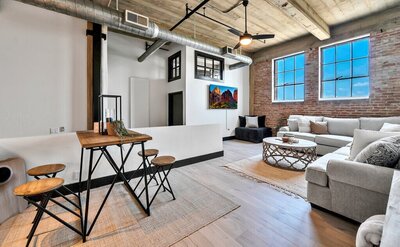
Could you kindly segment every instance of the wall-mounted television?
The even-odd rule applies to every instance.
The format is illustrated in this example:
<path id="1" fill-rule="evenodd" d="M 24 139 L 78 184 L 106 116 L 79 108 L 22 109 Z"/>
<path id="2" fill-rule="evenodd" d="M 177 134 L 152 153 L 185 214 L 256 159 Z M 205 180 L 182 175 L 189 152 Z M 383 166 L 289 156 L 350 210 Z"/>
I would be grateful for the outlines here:
<path id="1" fill-rule="evenodd" d="M 237 109 L 238 99 L 238 89 L 234 87 L 230 87 L 218 85 L 214 85 L 213 84 L 209 85 L 209 109 Z"/>

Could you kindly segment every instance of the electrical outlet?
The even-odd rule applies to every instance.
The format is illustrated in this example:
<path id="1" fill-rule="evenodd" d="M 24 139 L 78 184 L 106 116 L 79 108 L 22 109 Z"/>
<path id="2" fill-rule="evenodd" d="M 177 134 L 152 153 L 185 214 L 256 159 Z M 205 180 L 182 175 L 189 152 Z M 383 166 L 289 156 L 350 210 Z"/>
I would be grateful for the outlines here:
<path id="1" fill-rule="evenodd" d="M 60 131 L 59 130 L 58 128 L 50 128 L 50 134 L 56 134 Z"/>

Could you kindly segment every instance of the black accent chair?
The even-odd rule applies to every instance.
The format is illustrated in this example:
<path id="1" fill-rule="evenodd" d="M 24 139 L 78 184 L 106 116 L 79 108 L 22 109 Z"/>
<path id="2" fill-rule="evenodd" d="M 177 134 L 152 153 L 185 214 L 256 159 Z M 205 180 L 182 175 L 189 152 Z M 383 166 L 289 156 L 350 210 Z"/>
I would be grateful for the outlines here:
<path id="1" fill-rule="evenodd" d="M 256 143 L 261 143 L 264 138 L 272 136 L 272 132 L 271 128 L 265 127 L 265 116 L 258 116 L 258 128 L 246 128 L 246 120 L 245 116 L 239 116 L 240 127 L 235 128 L 235 138 L 241 140 L 248 141 Z"/>

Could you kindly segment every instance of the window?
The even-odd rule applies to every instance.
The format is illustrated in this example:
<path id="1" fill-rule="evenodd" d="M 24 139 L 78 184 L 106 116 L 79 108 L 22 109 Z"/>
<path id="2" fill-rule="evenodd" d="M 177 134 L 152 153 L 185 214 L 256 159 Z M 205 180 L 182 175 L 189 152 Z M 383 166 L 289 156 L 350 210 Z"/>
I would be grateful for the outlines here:
<path id="1" fill-rule="evenodd" d="M 168 82 L 176 80 L 181 78 L 181 51 L 178 52 L 168 58 Z"/>
<path id="2" fill-rule="evenodd" d="M 219 81 L 223 80 L 224 63 L 224 59 L 219 57 L 214 56 L 204 53 L 196 51 L 195 52 L 195 78 L 215 81 Z"/>
<path id="3" fill-rule="evenodd" d="M 304 101 L 304 67 L 305 69 L 304 52 L 296 54 L 287 56 L 281 58 L 273 59 L 273 96 L 274 102 L 300 101 Z"/>
<path id="4" fill-rule="evenodd" d="M 369 98 L 369 37 L 363 37 L 323 47 L 320 50 L 320 56 L 321 60 L 320 69 L 320 99 L 324 100 L 328 99 L 344 99 L 365 98 Z"/>

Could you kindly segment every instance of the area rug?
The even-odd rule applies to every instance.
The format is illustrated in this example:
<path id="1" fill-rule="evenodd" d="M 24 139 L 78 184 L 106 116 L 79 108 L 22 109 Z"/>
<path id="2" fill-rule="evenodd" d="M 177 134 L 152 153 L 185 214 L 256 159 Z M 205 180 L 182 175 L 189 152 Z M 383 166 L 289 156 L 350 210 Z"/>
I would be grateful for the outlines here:
<path id="1" fill-rule="evenodd" d="M 169 246 L 188 236 L 198 230 L 236 209 L 239 205 L 220 195 L 181 173 L 177 169 L 172 171 L 169 178 L 177 200 L 173 200 L 168 192 L 160 192 L 151 207 L 151 216 L 147 216 L 132 199 L 130 195 L 122 184 L 116 184 L 87 242 L 83 244 L 80 236 L 76 234 L 53 219 L 47 216 L 40 223 L 31 246 L 155 246 Z M 1 246 L 24 246 L 35 212 L 31 206 L 25 212 L 10 219 L 0 226 L 0 240 Z M 89 219 L 93 219 L 97 209 L 107 191 L 108 186 L 92 190 Z M 65 212 L 57 204 L 49 207 L 52 212 L 56 212 L 58 216 L 75 226 L 79 226 L 80 222 L 77 218 Z M 152 193 L 156 187 L 155 182 L 152 186 Z"/>
<path id="2" fill-rule="evenodd" d="M 249 177 L 261 182 L 264 182 L 270 185 L 274 188 L 280 191 L 288 194 L 293 196 L 300 197 L 306 200 L 307 189 L 307 185 L 304 172 L 277 168 L 269 165 L 264 162 L 261 155 L 258 155 L 253 157 L 248 158 L 225 165 L 225 167 L 235 171 L 244 176 Z"/>

